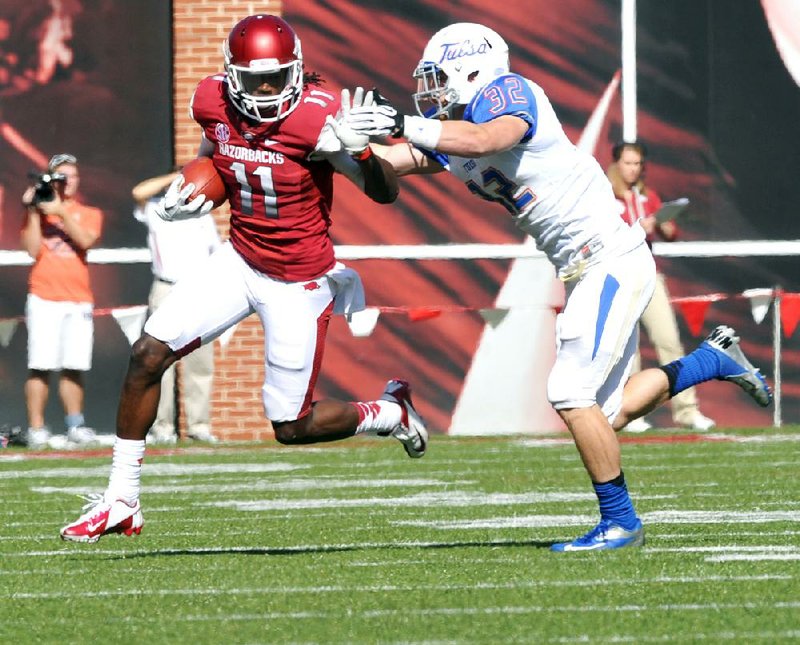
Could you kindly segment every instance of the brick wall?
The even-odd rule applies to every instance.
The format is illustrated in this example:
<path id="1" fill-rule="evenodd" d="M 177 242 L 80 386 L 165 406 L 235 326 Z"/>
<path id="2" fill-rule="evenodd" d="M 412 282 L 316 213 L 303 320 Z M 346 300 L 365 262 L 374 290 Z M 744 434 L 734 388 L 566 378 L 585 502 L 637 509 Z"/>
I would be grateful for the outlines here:
<path id="1" fill-rule="evenodd" d="M 173 0 L 173 46 L 175 159 L 177 163 L 182 164 L 195 157 L 201 134 L 196 123 L 190 119 L 188 112 L 189 101 L 198 81 L 208 75 L 222 70 L 223 64 L 221 45 L 233 25 L 243 17 L 256 13 L 270 13 L 281 15 L 281 1 L 249 2 L 230 0 Z M 251 317 L 240 323 L 225 349 L 221 349 L 219 343 L 215 343 L 216 362 L 214 390 L 212 400 L 212 425 L 216 434 L 223 440 L 261 440 L 273 437 L 269 422 L 264 418 L 261 400 L 261 386 L 263 379 L 263 340 L 260 325 L 256 317 Z M 225 206 L 215 214 L 221 233 L 226 237 L 228 222 L 228 213 Z"/>

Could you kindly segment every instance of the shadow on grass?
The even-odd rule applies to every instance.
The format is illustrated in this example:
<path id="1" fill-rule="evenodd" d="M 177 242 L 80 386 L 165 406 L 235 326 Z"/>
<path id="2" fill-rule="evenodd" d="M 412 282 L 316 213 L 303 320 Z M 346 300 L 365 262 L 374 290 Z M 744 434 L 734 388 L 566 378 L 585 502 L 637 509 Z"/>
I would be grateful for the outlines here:
<path id="1" fill-rule="evenodd" d="M 448 549 L 482 547 L 527 548 L 548 549 L 557 541 L 513 540 L 507 541 L 493 540 L 477 541 L 446 542 L 382 543 L 348 544 L 344 545 L 320 545 L 273 547 L 237 547 L 165 549 L 157 549 L 150 551 L 139 551 L 120 553 L 108 557 L 109 560 L 179 556 L 199 556 L 240 555 L 269 556 L 290 556 L 321 553 L 338 553 L 393 549 Z"/>

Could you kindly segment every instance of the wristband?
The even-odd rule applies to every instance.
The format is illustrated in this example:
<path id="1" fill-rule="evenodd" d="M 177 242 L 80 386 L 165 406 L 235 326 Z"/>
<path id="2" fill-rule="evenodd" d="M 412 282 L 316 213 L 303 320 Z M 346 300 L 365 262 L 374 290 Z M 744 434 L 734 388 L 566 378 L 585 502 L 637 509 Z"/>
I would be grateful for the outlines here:
<path id="1" fill-rule="evenodd" d="M 403 132 L 405 137 L 410 143 L 429 150 L 434 150 L 440 139 L 442 128 L 442 122 L 436 119 L 432 119 L 416 116 L 405 116 Z"/>
<path id="2" fill-rule="evenodd" d="M 354 160 L 361 162 L 368 160 L 372 155 L 373 157 L 373 152 L 369 144 L 364 150 L 357 154 L 351 155 Z"/>

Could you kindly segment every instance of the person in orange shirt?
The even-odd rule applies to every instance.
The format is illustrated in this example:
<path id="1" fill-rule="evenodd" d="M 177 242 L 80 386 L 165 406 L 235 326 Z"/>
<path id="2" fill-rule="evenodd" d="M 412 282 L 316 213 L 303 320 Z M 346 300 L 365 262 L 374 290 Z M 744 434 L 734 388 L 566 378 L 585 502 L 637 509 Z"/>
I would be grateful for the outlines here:
<path id="1" fill-rule="evenodd" d="M 96 440 L 94 431 L 86 427 L 83 414 L 84 392 L 82 373 L 91 369 L 93 338 L 93 294 L 91 290 L 86 252 L 100 239 L 103 215 L 99 209 L 82 204 L 78 199 L 79 177 L 77 159 L 71 154 L 57 154 L 51 158 L 46 172 L 35 185 L 28 187 L 21 199 L 27 214 L 21 232 L 21 245 L 34 260 L 29 279 L 29 287 L 26 305 L 26 322 L 28 330 L 28 376 L 24 387 L 28 419 L 27 446 L 36 448 L 55 444 L 45 424 L 44 412 L 48 397 L 51 372 L 60 371 L 58 390 L 65 414 L 66 438 L 70 444 L 86 444 Z M 41 182 L 45 175 L 51 182 Z"/>

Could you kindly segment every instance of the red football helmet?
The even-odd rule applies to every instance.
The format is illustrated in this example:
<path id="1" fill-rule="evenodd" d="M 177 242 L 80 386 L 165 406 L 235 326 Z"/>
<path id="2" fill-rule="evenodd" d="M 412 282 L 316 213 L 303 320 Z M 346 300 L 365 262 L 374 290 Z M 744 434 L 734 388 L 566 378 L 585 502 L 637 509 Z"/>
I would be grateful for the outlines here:
<path id="1" fill-rule="evenodd" d="M 223 45 L 229 97 L 236 109 L 246 116 L 260 122 L 275 122 L 285 117 L 299 105 L 303 86 L 303 66 L 300 40 L 289 24 L 278 16 L 259 14 L 247 17 L 235 25 Z"/>

